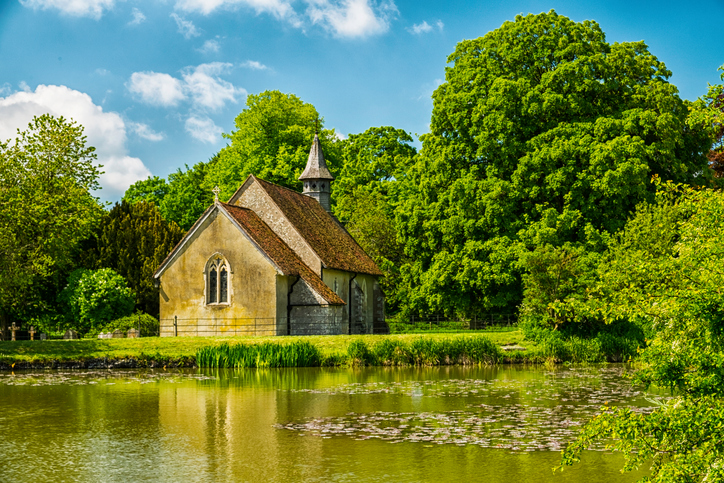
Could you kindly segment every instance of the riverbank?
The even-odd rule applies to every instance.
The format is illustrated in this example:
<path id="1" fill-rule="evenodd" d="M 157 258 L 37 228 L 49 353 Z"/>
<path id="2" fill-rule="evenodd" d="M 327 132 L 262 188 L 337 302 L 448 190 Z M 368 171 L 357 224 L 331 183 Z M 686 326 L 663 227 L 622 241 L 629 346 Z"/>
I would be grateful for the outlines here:
<path id="1" fill-rule="evenodd" d="M 576 362 L 619 362 L 635 355 L 635 347 L 604 347 L 594 339 L 538 344 L 525 340 L 521 330 L 514 329 L 484 331 L 473 333 L 311 336 L 271 337 L 197 337 L 118 339 L 98 339 L 0 342 L 0 370 L 43 369 L 114 369 L 148 367 L 197 367 L 199 354 L 206 354 L 205 367 L 219 348 L 240 344 L 251 345 L 264 345 L 267 354 L 273 354 L 277 345 L 284 346 L 304 342 L 313 346 L 317 354 L 315 365 L 430 365 L 468 363 L 511 363 Z M 485 357 L 480 360 L 466 356 L 463 348 L 479 345 L 483 339 L 488 342 Z"/>

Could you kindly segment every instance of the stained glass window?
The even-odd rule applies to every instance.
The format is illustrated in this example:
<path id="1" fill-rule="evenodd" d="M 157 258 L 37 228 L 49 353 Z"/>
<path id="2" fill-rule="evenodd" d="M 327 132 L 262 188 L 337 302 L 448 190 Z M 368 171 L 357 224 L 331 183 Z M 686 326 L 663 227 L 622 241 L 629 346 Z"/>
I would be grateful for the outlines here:
<path id="1" fill-rule="evenodd" d="M 222 267 L 220 273 L 220 290 L 219 303 L 228 303 L 228 279 L 226 267 Z"/>
<path id="2" fill-rule="evenodd" d="M 211 268 L 209 275 L 209 303 L 216 303 L 217 299 L 217 273 L 216 268 Z"/>

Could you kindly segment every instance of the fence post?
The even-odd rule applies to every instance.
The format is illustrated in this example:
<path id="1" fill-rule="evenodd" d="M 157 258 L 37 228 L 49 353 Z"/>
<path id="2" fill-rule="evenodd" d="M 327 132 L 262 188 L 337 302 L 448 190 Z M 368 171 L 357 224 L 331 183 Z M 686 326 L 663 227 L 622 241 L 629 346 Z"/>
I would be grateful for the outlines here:
<path id="1" fill-rule="evenodd" d="M 178 334 L 177 317 L 178 316 L 174 316 L 174 336 L 175 338 Z"/>

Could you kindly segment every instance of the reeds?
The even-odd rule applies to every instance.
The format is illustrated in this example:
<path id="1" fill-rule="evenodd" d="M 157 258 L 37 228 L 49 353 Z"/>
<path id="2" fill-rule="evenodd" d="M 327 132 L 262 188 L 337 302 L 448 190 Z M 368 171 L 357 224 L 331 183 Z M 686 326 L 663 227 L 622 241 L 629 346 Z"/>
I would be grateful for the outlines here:
<path id="1" fill-rule="evenodd" d="M 408 343 L 401 340 L 383 339 L 369 347 L 363 340 L 352 341 L 348 348 L 348 364 L 353 365 L 417 366 L 448 365 L 455 364 L 467 365 L 478 364 L 488 365 L 496 363 L 502 359 L 502 352 L 494 343 L 484 336 L 471 336 L 452 339 L 434 339 L 422 337 L 413 339 Z"/>
<path id="2" fill-rule="evenodd" d="M 214 347 L 207 347 L 197 350 L 196 360 L 199 367 L 220 368 L 306 367 L 321 366 L 322 356 L 320 350 L 314 345 L 307 341 L 296 341 L 286 344 L 267 342 L 259 344 L 237 344 L 233 345 L 225 344 Z"/>

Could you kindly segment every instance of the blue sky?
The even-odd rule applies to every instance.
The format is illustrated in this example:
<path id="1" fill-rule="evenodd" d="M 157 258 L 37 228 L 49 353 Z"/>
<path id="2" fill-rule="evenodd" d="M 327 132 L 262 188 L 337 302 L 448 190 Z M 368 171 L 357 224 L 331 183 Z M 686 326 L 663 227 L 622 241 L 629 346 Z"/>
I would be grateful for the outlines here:
<path id="1" fill-rule="evenodd" d="M 427 133 L 432 105 L 431 92 L 444 78 L 446 59 L 460 40 L 479 37 L 519 14 L 538 13 L 552 9 L 576 21 L 597 20 L 611 42 L 644 40 L 652 51 L 673 73 L 672 82 L 679 87 L 682 97 L 692 100 L 706 92 L 707 83 L 719 83 L 717 68 L 724 63 L 724 46 L 719 37 L 724 10 L 724 0 L 702 0 L 697 2 L 647 1 L 550 1 L 261 0 L 0 0 L 0 138 L 8 139 L 35 115 L 47 112 L 73 118 L 85 125 L 89 143 L 97 147 L 100 163 L 104 165 L 102 200 L 118 200 L 129 184 L 150 174 L 164 176 L 178 168 L 208 159 L 226 144 L 220 133 L 232 131 L 235 116 L 243 109 L 247 94 L 274 88 L 295 95 L 316 106 L 328 126 L 344 136 L 375 126 L 390 125 L 417 134 Z"/>

